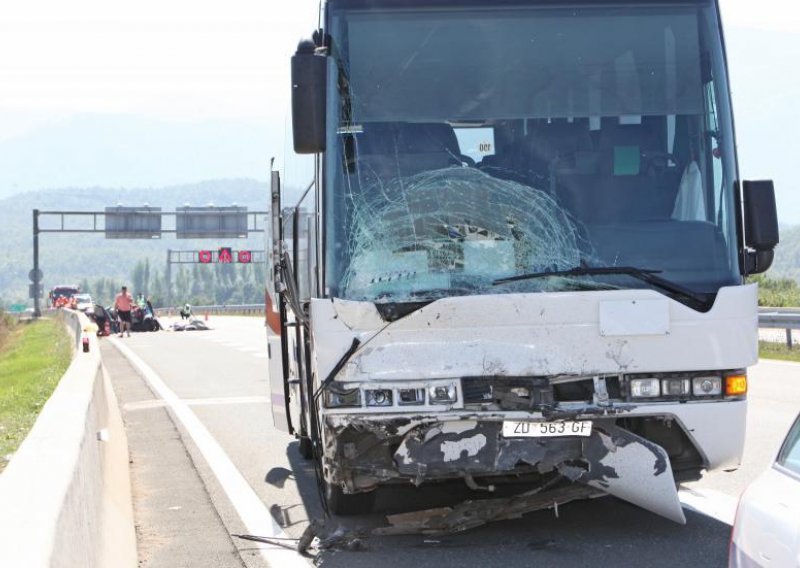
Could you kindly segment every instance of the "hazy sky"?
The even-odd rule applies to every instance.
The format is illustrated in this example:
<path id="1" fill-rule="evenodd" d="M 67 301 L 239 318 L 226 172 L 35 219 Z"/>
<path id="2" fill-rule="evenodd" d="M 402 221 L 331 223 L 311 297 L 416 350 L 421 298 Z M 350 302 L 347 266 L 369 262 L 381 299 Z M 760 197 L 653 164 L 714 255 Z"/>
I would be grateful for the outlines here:
<path id="1" fill-rule="evenodd" d="M 284 100 L 271 90 L 276 86 L 288 86 L 288 58 L 299 38 L 308 34 L 316 24 L 318 2 L 311 0 L 141 0 L 133 4 L 103 0 L 34 0 L 27 2 L 2 2 L 0 13 L 0 112 L 22 112 L 32 117 L 41 112 L 66 114 L 81 113 L 134 113 L 172 119 L 195 119 L 241 117 L 272 117 L 281 113 L 270 103 Z"/>
<path id="2" fill-rule="evenodd" d="M 133 4 L 103 0 L 44 0 L 12 1 L 0 2 L 0 142 L 8 141 L 48 124 L 82 114 L 134 115 L 149 119 L 190 122 L 214 120 L 256 120 L 281 133 L 286 130 L 289 89 L 289 58 L 299 38 L 307 36 L 316 25 L 319 0 L 141 0 Z M 797 33 L 800 40 L 800 15 L 796 0 L 721 0 L 723 15 L 730 36 L 739 28 L 754 28 Z M 787 68 L 783 78 L 797 90 L 798 70 Z M 800 200 L 790 216 L 800 221 Z M 282 149 L 275 149 L 280 164 Z M 796 162 L 796 154 L 786 158 Z M 781 85 L 770 86 L 781 91 Z"/>
<path id="3" fill-rule="evenodd" d="M 316 24 L 319 0 L 142 0 L 133 4 L 101 0 L 33 0 L 26 2 L 4 2 L 0 4 L 0 114 L 0 138 L 5 138 L 27 128 L 39 118 L 80 113 L 132 113 L 170 119 L 246 118 L 255 117 L 283 119 L 288 89 L 288 60 L 299 38 L 307 36 Z M 721 0 L 726 26 L 800 32 L 800 16 L 796 0 Z"/>

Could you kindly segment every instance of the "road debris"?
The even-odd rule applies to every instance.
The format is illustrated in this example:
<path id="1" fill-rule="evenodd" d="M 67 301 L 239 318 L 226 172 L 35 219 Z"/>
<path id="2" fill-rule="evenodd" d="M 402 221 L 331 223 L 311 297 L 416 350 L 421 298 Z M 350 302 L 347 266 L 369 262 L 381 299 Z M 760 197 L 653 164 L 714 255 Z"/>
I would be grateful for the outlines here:
<path id="1" fill-rule="evenodd" d="M 576 500 L 595 497 L 605 494 L 601 490 L 578 484 L 572 484 L 544 492 L 540 488 L 510 497 L 475 500 L 468 500 L 453 507 L 442 507 L 407 513 L 386 516 L 390 526 L 378 528 L 372 531 L 374 535 L 446 534 L 466 531 L 491 522 L 518 518 L 530 512 L 550 508 Z"/>

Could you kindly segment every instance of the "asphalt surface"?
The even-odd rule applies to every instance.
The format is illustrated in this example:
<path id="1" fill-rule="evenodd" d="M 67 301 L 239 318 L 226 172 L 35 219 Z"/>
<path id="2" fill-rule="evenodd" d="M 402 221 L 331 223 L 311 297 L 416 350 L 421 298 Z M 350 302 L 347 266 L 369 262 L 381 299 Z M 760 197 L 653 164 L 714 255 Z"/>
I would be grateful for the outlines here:
<path id="1" fill-rule="evenodd" d="M 263 506 L 282 529 L 284 538 L 299 539 L 310 518 L 323 520 L 310 463 L 300 458 L 295 440 L 272 427 L 268 390 L 265 328 L 258 318 L 213 317 L 210 331 L 142 333 L 103 342 L 103 356 L 121 405 L 129 438 L 140 566 L 154 567 L 281 566 L 286 562 L 271 559 L 271 547 L 229 536 L 247 531 L 225 488 L 226 481 L 217 478 L 180 418 L 148 388 L 144 377 L 111 344 L 122 342 L 151 367 L 182 402 L 186 403 L 251 487 Z M 302 562 L 333 567 L 456 566 L 667 566 L 684 565 L 725 566 L 731 526 L 713 517 L 687 510 L 687 525 L 680 526 L 621 501 L 606 497 L 560 506 L 557 516 L 548 510 L 446 537 L 368 537 L 360 541 L 364 550 L 326 550 Z M 689 493 L 716 496 L 729 511 L 744 486 L 768 465 L 800 405 L 800 365 L 763 361 L 750 370 L 750 406 L 744 464 L 736 473 L 716 472 L 689 486 Z M 459 483 L 418 489 L 406 488 L 380 491 L 374 515 L 332 519 L 327 529 L 343 528 L 350 533 L 384 525 L 387 513 L 458 503 L 469 495 Z M 276 534 L 265 525 L 261 535 Z M 278 544 L 294 545 L 291 539 Z"/>
<path id="2" fill-rule="evenodd" d="M 206 483 L 212 485 L 213 479 L 203 480 L 199 472 L 205 464 L 196 465 L 189 451 L 191 443 L 180 431 L 165 407 L 148 387 L 139 374 L 117 350 L 107 344 L 102 347 L 103 361 L 113 380 L 114 389 L 121 407 L 128 440 L 131 480 L 138 553 L 141 567 L 206 566 L 241 568 L 245 565 L 210 496 Z"/>

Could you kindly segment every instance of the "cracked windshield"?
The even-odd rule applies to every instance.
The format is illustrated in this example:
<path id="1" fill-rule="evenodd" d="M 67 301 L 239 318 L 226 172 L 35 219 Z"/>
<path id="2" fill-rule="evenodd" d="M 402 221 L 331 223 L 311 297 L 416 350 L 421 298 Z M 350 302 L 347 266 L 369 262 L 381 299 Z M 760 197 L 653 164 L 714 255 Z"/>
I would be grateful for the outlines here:
<path id="1" fill-rule="evenodd" d="M 611 267 L 644 269 L 694 294 L 711 298 L 721 286 L 738 283 L 733 192 L 736 176 L 729 105 L 721 56 L 711 40 L 718 32 L 711 13 L 691 6 L 592 9 L 508 8 L 486 11 L 458 8 L 421 13 L 400 9 L 389 18 L 373 11 L 337 11 L 332 14 L 328 158 L 326 162 L 326 282 L 331 295 L 378 302 L 425 301 L 455 295 L 648 287 L 648 283 L 624 273 L 544 276 L 540 273 Z"/>

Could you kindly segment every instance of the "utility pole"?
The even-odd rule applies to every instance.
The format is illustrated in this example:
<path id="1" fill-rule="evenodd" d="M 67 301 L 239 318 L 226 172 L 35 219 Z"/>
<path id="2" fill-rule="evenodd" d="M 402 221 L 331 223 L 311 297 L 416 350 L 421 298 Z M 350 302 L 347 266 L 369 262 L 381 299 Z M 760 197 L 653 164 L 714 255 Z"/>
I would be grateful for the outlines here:
<path id="1" fill-rule="evenodd" d="M 167 253 L 167 258 L 165 274 L 166 286 L 166 306 L 169 310 L 173 307 L 172 300 L 171 275 L 171 256 L 172 250 L 168 248 Z"/>
<path id="2" fill-rule="evenodd" d="M 41 317 L 40 295 L 42 275 L 39 266 L 39 209 L 33 209 L 33 269 L 29 275 L 32 282 L 31 289 L 31 293 L 34 303 L 34 319 Z"/>

